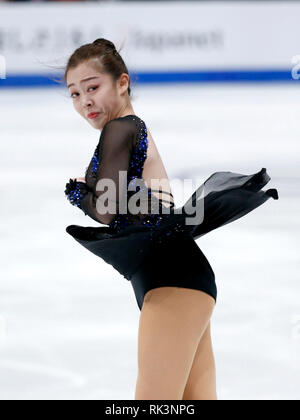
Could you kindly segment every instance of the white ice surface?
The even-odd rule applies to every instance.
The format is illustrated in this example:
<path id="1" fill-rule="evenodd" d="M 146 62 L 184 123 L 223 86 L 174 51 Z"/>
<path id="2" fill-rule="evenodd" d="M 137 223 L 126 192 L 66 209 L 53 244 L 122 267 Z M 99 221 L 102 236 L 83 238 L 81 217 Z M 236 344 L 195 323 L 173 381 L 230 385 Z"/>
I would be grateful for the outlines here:
<path id="1" fill-rule="evenodd" d="M 72 177 L 83 176 L 100 134 L 77 114 L 64 89 L 0 90 L 0 174 L 1 208 L 0 355 L 0 399 L 134 399 L 137 370 L 137 334 L 140 313 L 130 283 L 105 262 L 87 251 L 64 231 L 68 224 L 92 226 L 98 225 L 69 203 L 64 196 L 65 183 Z M 278 202 L 271 199 L 239 220 L 217 229 L 196 241 L 214 268 L 218 290 L 218 300 L 212 319 L 212 334 L 217 370 L 218 399 L 300 399 L 300 282 L 299 259 L 300 205 L 299 190 L 300 88 L 296 85 L 191 85 L 134 87 L 134 110 L 148 125 L 163 159 L 170 179 L 193 178 L 196 187 L 214 172 L 226 170 L 246 174 L 255 173 L 265 166 L 272 179 L 264 189 L 276 187 L 280 196 Z M 183 204 L 185 197 L 175 195 L 176 206 Z"/>

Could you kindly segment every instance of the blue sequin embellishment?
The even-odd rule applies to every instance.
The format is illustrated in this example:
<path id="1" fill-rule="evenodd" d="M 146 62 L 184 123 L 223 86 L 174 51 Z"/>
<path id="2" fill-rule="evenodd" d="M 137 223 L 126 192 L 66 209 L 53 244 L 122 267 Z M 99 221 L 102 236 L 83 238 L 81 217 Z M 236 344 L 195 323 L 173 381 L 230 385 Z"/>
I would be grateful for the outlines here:
<path id="1" fill-rule="evenodd" d="M 127 178 L 127 188 L 130 182 L 132 186 L 135 185 L 135 179 L 142 179 L 142 175 L 144 163 L 147 157 L 148 141 L 147 134 L 147 130 L 144 122 L 139 119 L 141 125 L 140 128 L 139 139 L 135 148 L 133 152 L 130 160 Z M 108 226 L 116 233 L 118 233 L 123 229 L 129 226 L 135 225 L 132 215 L 128 214 L 117 214 L 116 216 Z M 139 219 L 138 223 L 148 227 L 151 232 L 154 232 L 155 227 L 159 226 L 164 217 L 159 214 L 148 214 L 141 219 Z M 136 190 L 128 192 L 128 196 L 135 194 L 135 193 L 141 189 L 139 185 Z M 150 197 L 152 193 L 150 189 L 148 189 L 148 196 Z"/>
<path id="2" fill-rule="evenodd" d="M 96 149 L 93 156 L 91 160 L 92 168 L 91 167 L 91 172 L 89 175 L 90 178 L 95 179 L 96 179 L 98 169 L 99 165 L 98 151 L 99 145 L 97 145 Z M 85 177 L 87 177 L 88 173 L 88 169 L 89 167 L 86 168 Z"/>
<path id="3" fill-rule="evenodd" d="M 92 166 L 93 164 L 92 169 L 93 175 L 97 175 L 96 174 L 99 164 L 99 160 L 96 154 L 97 153 L 95 153 L 92 159 Z"/>
<path id="4" fill-rule="evenodd" d="M 81 204 L 80 204 L 82 199 L 87 193 L 86 191 L 82 191 L 79 184 L 77 183 L 76 182 L 76 187 L 72 191 L 71 190 L 67 196 L 67 198 L 71 203 L 73 205 L 80 208 L 81 210 Z"/>

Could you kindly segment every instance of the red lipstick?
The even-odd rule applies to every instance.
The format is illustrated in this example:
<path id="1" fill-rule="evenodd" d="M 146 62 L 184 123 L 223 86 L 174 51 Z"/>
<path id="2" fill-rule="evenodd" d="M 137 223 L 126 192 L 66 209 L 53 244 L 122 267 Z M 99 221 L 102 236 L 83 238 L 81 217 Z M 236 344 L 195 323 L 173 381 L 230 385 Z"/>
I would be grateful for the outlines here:
<path id="1" fill-rule="evenodd" d="M 88 113 L 88 118 L 93 119 L 99 116 L 100 113 L 90 113 L 89 115 Z"/>

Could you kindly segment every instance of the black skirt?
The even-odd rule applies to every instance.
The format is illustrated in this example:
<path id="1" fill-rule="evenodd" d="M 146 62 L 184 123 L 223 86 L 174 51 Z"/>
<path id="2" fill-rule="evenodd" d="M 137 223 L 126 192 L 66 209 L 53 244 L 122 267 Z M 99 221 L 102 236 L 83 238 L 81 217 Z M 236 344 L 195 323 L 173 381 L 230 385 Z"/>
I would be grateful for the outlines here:
<path id="1" fill-rule="evenodd" d="M 278 193 L 276 189 L 261 190 L 271 179 L 267 173 L 265 167 L 258 172 L 250 175 L 246 175 L 230 172 L 217 172 L 213 174 L 197 189 L 183 206 L 177 209 L 171 209 L 169 214 L 164 215 L 162 222 L 153 229 L 143 225 L 130 226 L 115 234 L 109 227 L 84 227 L 76 225 L 67 226 L 66 230 L 74 239 L 87 249 L 111 265 L 125 278 L 131 282 L 139 309 L 142 309 L 145 294 L 151 289 L 170 286 L 196 289 L 204 292 L 217 300 L 217 291 L 214 272 L 205 256 L 195 241 L 206 233 L 240 218 L 266 202 L 269 198 L 278 199 Z"/>

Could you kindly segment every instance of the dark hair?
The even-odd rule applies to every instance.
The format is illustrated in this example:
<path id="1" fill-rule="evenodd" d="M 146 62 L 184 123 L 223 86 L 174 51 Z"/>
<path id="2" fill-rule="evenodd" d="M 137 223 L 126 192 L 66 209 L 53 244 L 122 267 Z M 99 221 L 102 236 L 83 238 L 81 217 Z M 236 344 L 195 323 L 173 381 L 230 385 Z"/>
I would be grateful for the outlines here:
<path id="1" fill-rule="evenodd" d="M 106 39 L 102 38 L 98 38 L 92 43 L 87 44 L 83 45 L 74 51 L 74 53 L 70 56 L 65 69 L 64 78 L 65 82 L 67 78 L 67 74 L 70 69 L 75 68 L 80 64 L 87 60 L 94 58 L 99 59 L 99 69 L 105 73 L 110 74 L 114 81 L 118 80 L 120 76 L 124 73 L 129 74 L 127 67 L 118 51 L 116 49 L 114 43 Z M 130 76 L 129 81 L 128 91 L 129 97 L 131 92 L 130 83 Z M 98 67 L 96 61 L 95 65 Z"/>
<path id="2" fill-rule="evenodd" d="M 60 67 L 55 67 L 55 68 L 64 70 L 64 74 L 62 78 L 50 78 L 54 81 L 60 83 L 66 83 L 68 71 L 73 68 L 75 68 L 82 63 L 88 60 L 96 58 L 97 60 L 92 63 L 102 72 L 110 74 L 114 81 L 118 80 L 123 73 L 129 74 L 128 69 L 119 52 L 116 48 L 113 42 L 103 38 L 97 38 L 94 42 L 82 45 L 74 51 L 67 61 L 66 66 Z M 131 89 L 130 85 L 131 81 L 131 76 L 129 76 L 128 96 L 131 96 Z"/>

